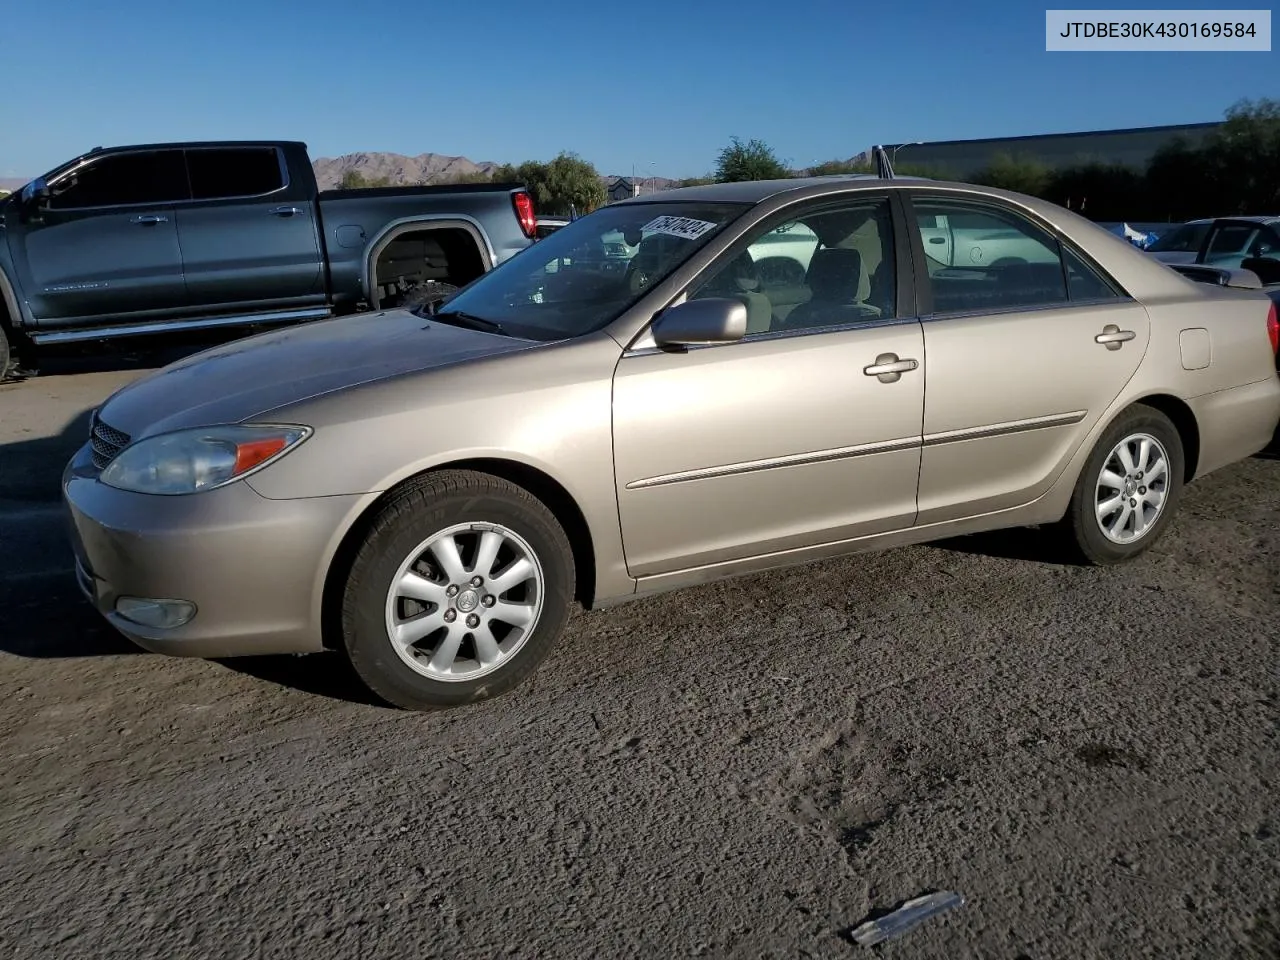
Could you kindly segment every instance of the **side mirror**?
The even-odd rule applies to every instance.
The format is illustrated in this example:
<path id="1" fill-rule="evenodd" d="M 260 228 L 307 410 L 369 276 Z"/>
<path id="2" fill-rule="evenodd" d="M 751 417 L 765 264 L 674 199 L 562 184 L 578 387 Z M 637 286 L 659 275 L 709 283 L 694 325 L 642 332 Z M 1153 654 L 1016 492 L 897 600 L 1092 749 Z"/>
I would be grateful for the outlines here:
<path id="1" fill-rule="evenodd" d="M 20 200 L 23 207 L 28 209 L 41 207 L 48 203 L 50 196 L 50 191 L 47 183 L 44 178 L 36 178 L 25 185 L 21 191 Z"/>
<path id="2" fill-rule="evenodd" d="M 736 299 L 722 298 L 706 298 L 686 301 L 668 309 L 655 320 L 651 330 L 655 341 L 659 348 L 734 342 L 746 335 L 748 315 L 746 305 Z"/>

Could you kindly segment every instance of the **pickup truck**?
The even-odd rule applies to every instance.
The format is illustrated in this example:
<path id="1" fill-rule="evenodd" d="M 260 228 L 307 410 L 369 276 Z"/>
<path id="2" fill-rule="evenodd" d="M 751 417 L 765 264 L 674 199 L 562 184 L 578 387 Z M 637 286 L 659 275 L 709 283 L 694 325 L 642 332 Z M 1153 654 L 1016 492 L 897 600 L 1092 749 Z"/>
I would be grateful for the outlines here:
<path id="1" fill-rule="evenodd" d="M 286 141 L 223 141 L 152 144 L 95 149 L 63 164 L 0 201 L 0 380 L 19 349 L 30 367 L 30 354 L 43 345 L 228 326 L 252 327 L 312 320 L 359 310 L 400 306 L 430 290 L 460 287 L 534 242 L 536 219 L 530 194 L 519 184 L 442 185 L 319 191 L 306 143 Z"/>

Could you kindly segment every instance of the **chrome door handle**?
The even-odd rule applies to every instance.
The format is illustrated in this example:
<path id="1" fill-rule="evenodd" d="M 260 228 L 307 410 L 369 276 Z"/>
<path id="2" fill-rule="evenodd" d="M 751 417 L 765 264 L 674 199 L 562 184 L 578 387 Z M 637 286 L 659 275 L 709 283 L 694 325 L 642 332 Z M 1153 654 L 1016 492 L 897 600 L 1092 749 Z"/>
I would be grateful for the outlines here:
<path id="1" fill-rule="evenodd" d="M 1104 327 L 1103 332 L 1095 336 L 1095 342 L 1106 345 L 1108 350 L 1119 350 L 1123 343 L 1136 338 L 1136 332 L 1129 330 L 1121 330 L 1116 324 L 1109 324 Z"/>
<path id="2" fill-rule="evenodd" d="M 294 206 L 278 206 L 268 211 L 270 215 L 284 217 L 298 215 L 304 211 Z"/>
<path id="3" fill-rule="evenodd" d="M 140 215 L 132 218 L 131 222 L 136 224 L 147 225 L 167 222 L 169 217 L 161 215 Z"/>
<path id="4" fill-rule="evenodd" d="M 918 361 L 910 358 L 900 360 L 895 353 L 885 353 L 877 356 L 875 363 L 864 368 L 864 374 L 877 377 L 883 383 L 890 383 L 899 380 L 903 372 L 911 371 L 918 368 Z"/>

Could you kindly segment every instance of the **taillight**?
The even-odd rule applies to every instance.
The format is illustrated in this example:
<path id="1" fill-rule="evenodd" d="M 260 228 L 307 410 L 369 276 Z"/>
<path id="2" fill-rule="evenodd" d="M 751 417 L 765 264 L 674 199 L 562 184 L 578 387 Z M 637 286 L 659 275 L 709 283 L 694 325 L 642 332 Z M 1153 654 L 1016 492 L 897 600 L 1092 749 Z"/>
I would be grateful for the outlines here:
<path id="1" fill-rule="evenodd" d="M 1274 354 L 1280 355 L 1280 317 L 1278 317 L 1276 303 L 1273 301 L 1270 307 L 1267 322 L 1267 331 Z"/>
<path id="2" fill-rule="evenodd" d="M 522 230 L 527 237 L 533 238 L 536 230 L 536 218 L 533 204 L 530 194 L 524 191 L 513 192 L 513 204 Z"/>

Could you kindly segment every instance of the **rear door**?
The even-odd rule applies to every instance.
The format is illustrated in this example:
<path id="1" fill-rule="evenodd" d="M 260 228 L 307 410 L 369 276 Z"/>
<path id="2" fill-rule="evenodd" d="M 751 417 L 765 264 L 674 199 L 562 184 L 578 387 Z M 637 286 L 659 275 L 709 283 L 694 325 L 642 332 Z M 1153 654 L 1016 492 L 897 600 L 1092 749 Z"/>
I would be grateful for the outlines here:
<path id="1" fill-rule="evenodd" d="M 1125 295 L 1096 265 L 1021 212 L 996 201 L 978 201 L 939 191 L 911 191 L 909 203 L 924 331 L 925 399 L 917 523 L 923 525 L 1016 507 L 1040 496 L 1137 369 L 1150 336 L 1146 309 Z M 934 260 L 923 240 L 928 228 L 945 215 L 958 235 L 999 239 L 998 257 L 957 255 L 953 266 Z"/>
<path id="2" fill-rule="evenodd" d="M 269 308 L 324 300 L 321 252 L 309 186 L 292 181 L 283 150 L 271 144 L 188 148 L 185 153 L 193 200 L 178 211 L 178 235 L 182 248 L 187 291 L 192 305 L 238 309 Z"/>
<path id="3" fill-rule="evenodd" d="M 181 254 L 175 223 L 175 203 L 188 197 L 181 150 L 139 150 L 103 154 L 58 176 L 50 182 L 51 198 L 47 210 L 11 220 L 9 234 L 20 278 L 37 324 L 48 322 L 54 326 L 72 326 L 98 318 L 129 315 L 181 307 L 185 301 Z"/>

